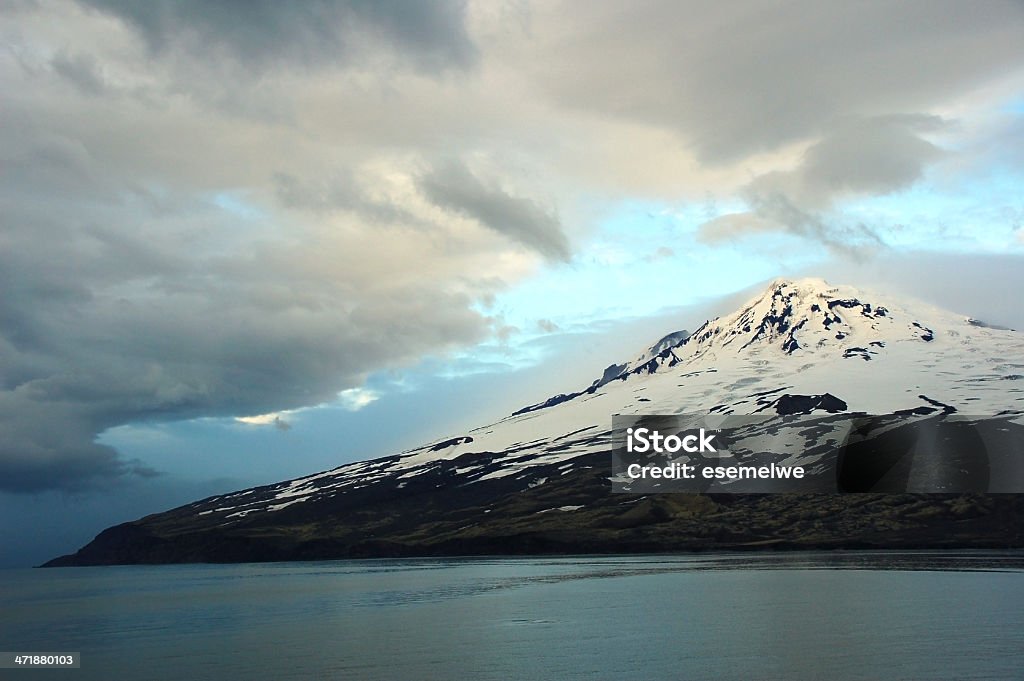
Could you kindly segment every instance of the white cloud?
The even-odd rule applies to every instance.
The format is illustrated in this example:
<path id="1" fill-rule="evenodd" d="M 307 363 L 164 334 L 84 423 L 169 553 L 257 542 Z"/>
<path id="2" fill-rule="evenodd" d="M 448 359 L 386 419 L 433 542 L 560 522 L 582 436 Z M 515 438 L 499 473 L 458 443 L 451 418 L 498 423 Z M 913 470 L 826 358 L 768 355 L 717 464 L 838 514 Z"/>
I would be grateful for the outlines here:
<path id="1" fill-rule="evenodd" d="M 360 410 L 379 399 L 380 395 L 375 391 L 365 388 L 351 388 L 340 392 L 338 395 L 338 402 L 344 409 L 354 412 Z"/>
<path id="2" fill-rule="evenodd" d="M 287 412 L 277 412 L 252 416 L 239 417 L 235 417 L 235 421 L 251 425 L 272 425 L 281 419 L 281 417 Z"/>

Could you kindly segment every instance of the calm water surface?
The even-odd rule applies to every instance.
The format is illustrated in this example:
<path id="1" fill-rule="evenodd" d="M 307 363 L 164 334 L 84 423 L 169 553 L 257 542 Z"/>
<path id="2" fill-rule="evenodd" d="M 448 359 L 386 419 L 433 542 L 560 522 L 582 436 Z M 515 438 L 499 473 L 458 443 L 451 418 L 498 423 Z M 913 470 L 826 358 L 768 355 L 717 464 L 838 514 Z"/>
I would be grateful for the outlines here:
<path id="1" fill-rule="evenodd" d="M 1024 679 L 1024 554 L 1017 552 L 957 553 L 872 553 L 802 554 L 345 561 L 312 563 L 81 568 L 0 571 L 0 651 L 81 651 L 81 670 L 0 670 L 0 678 L 101 680 L 398 679 L 933 679 Z"/>

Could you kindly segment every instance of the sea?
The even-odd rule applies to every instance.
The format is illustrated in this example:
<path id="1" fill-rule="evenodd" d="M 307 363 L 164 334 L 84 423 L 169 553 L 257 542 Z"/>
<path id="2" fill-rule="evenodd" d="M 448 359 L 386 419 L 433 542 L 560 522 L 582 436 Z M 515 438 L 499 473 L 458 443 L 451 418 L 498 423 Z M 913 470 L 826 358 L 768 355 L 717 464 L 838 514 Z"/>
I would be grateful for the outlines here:
<path id="1" fill-rule="evenodd" d="M 398 680 L 631 679 L 812 679 L 845 680 L 1024 679 L 1024 552 L 858 552 L 837 552 L 373 560 L 289 563 L 99 567 L 0 571 L 0 651 L 80 653 L 80 669 L 0 669 L 1 679 L 196 681 L 348 679 Z"/>

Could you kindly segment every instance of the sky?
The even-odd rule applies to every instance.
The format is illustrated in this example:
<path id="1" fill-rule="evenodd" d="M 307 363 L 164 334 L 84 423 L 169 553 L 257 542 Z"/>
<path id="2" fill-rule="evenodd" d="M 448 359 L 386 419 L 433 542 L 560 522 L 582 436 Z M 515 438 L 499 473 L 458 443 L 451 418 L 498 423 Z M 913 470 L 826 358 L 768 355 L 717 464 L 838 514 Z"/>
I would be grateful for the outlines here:
<path id="1" fill-rule="evenodd" d="M 667 2 L 448 1 L 10 0 L 0 6 L 0 419 L 0 566 L 25 566 L 74 550 L 105 527 L 216 493 L 284 479 L 421 444 L 583 385 L 670 331 L 695 327 L 776 277 L 808 275 L 915 296 L 988 321 L 1024 328 L 1018 299 L 1024 277 L 1024 4 L 1000 0 L 831 3 L 807 1 Z"/>

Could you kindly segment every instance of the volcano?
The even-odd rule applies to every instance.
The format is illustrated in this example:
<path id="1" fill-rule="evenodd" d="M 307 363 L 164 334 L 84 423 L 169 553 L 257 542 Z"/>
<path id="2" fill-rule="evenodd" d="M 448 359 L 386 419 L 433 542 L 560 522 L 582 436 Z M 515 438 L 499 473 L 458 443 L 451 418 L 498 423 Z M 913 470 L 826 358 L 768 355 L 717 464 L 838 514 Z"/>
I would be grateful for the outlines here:
<path id="1" fill-rule="evenodd" d="M 115 564 L 300 560 L 403 556 L 849 548 L 999 548 L 1023 546 L 1024 497 L 1016 494 L 612 494 L 610 459 L 612 415 L 681 414 L 765 415 L 780 419 L 797 414 L 969 414 L 1001 417 L 1018 429 L 1024 421 L 1024 335 L 913 301 L 804 278 L 772 282 L 765 291 L 732 314 L 708 321 L 691 333 L 676 331 L 651 344 L 633 360 L 609 366 L 591 385 L 526 406 L 502 420 L 464 433 L 452 433 L 412 450 L 287 481 L 212 497 L 107 529 L 76 553 L 51 560 L 47 566 Z"/>

